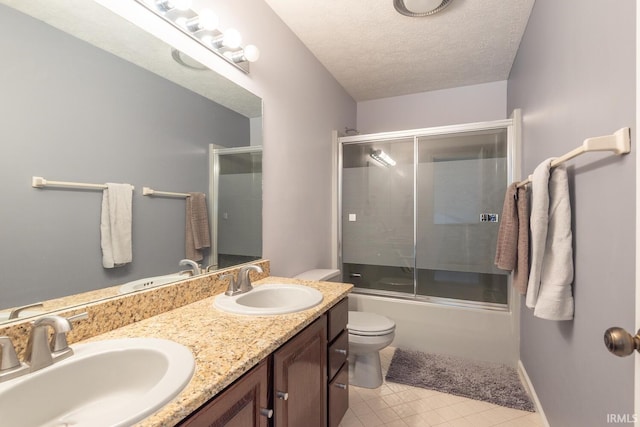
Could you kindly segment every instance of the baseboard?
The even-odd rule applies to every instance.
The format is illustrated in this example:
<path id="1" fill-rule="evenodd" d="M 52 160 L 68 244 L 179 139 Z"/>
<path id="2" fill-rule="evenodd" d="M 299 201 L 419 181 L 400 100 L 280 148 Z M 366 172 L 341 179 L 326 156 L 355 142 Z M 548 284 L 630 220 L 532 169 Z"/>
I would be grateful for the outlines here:
<path id="1" fill-rule="evenodd" d="M 540 401 L 536 393 L 534 388 L 521 360 L 518 360 L 518 373 L 523 384 L 526 390 L 532 398 L 536 411 L 540 416 L 544 427 L 551 427 L 547 419 Z"/>

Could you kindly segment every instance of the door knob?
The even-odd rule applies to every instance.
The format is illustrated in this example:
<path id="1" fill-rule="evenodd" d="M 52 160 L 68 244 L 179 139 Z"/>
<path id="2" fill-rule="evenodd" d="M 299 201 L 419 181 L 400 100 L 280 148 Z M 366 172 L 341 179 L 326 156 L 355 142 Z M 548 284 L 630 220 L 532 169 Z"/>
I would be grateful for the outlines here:
<path id="1" fill-rule="evenodd" d="M 619 327 L 611 327 L 605 331 L 604 338 L 604 342 L 609 352 L 610 352 L 617 356 L 630 356 L 635 350 L 640 352 L 640 329 L 634 337 L 624 329 Z"/>

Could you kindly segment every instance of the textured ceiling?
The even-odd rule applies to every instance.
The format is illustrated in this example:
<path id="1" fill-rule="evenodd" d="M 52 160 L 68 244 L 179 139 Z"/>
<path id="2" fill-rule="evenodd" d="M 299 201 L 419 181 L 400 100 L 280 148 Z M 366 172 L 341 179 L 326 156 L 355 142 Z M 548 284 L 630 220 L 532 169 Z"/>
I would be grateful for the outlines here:
<path id="1" fill-rule="evenodd" d="M 444 11 L 429 17 L 411 18 L 398 14 L 393 7 L 393 0 L 265 0 L 355 100 L 361 101 L 503 80 L 507 79 L 535 0 L 454 0 Z"/>

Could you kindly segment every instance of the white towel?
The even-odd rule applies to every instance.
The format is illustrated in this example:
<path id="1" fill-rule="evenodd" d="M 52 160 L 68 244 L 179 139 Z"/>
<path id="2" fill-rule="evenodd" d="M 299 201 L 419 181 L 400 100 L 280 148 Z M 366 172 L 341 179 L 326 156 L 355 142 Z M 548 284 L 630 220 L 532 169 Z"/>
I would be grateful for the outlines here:
<path id="1" fill-rule="evenodd" d="M 565 165 L 560 165 L 550 172 L 551 158 L 541 163 L 534 172 L 532 183 L 531 241 L 532 249 L 531 269 L 528 286 L 526 302 L 527 306 L 534 309 L 534 316 L 550 320 L 569 320 L 573 319 L 574 305 L 571 287 L 573 280 L 573 268 L 571 214 L 567 174 Z"/>
<path id="2" fill-rule="evenodd" d="M 131 236 L 132 224 L 132 201 L 133 187 L 128 184 L 119 184 L 107 183 L 107 189 L 103 190 L 103 195 L 101 215 L 101 245 L 103 256 L 103 268 L 110 268 L 118 267 L 128 263 L 132 262 L 132 240 Z"/>
<path id="3" fill-rule="evenodd" d="M 526 306 L 533 309 L 537 303 L 540 282 L 540 278 L 548 228 L 549 198 L 548 188 L 550 172 L 550 164 L 553 159 L 547 159 L 537 166 L 532 174 L 531 185 L 531 202 L 530 225 L 531 235 L 530 243 L 531 247 L 530 254 L 530 261 L 531 263 L 526 298 Z"/>

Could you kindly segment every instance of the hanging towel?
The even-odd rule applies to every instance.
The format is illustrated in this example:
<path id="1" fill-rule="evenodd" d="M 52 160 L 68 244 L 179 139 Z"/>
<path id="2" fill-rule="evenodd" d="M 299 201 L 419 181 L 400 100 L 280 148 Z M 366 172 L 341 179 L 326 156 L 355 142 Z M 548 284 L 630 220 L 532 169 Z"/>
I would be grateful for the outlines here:
<path id="1" fill-rule="evenodd" d="M 574 311 L 574 304 L 571 286 L 573 279 L 573 264 L 571 218 L 571 211 L 566 166 L 560 165 L 552 170 L 549 185 L 549 218 L 547 235 L 543 259 L 538 296 L 534 311 L 534 316 L 550 320 L 572 320 Z"/>
<path id="2" fill-rule="evenodd" d="M 549 194 L 548 190 L 550 171 L 550 164 L 553 159 L 551 158 L 544 161 L 536 167 L 532 175 L 531 184 L 531 212 L 530 217 L 531 243 L 531 262 L 526 299 L 526 306 L 533 309 L 537 303 L 542 263 L 546 241 L 548 224 L 549 202 Z"/>
<path id="3" fill-rule="evenodd" d="M 500 223 L 498 231 L 496 251 L 494 264 L 500 269 L 510 271 L 514 270 L 516 266 L 518 242 L 518 233 L 519 229 L 516 202 L 517 183 L 513 183 L 507 187 L 503 206 Z"/>
<path id="4" fill-rule="evenodd" d="M 121 266 L 126 264 L 132 262 L 132 201 L 133 187 L 128 184 L 122 184 L 106 183 L 107 187 L 103 192 L 101 215 L 101 223 L 100 227 L 101 233 L 102 262 L 104 268 L 112 268 Z"/>
<path id="5" fill-rule="evenodd" d="M 517 188 L 516 199 L 518 223 L 517 244 L 517 256 L 515 267 L 513 271 L 512 284 L 522 295 L 526 295 L 529 273 L 529 194 L 527 186 Z"/>
<path id="6" fill-rule="evenodd" d="M 534 316 L 551 320 L 569 320 L 573 318 L 573 298 L 571 292 L 573 277 L 571 215 L 566 167 L 560 164 L 551 174 L 550 167 L 552 159 L 546 159 L 534 171 L 532 180 L 530 230 L 531 228 L 531 263 L 526 300 L 527 307 L 534 309 Z"/>
<path id="7" fill-rule="evenodd" d="M 202 249 L 210 247 L 210 238 L 209 225 L 206 202 L 206 197 L 204 193 L 191 192 L 186 199 L 186 217 L 185 238 L 186 258 L 195 261 L 199 261 L 203 259 Z"/>

